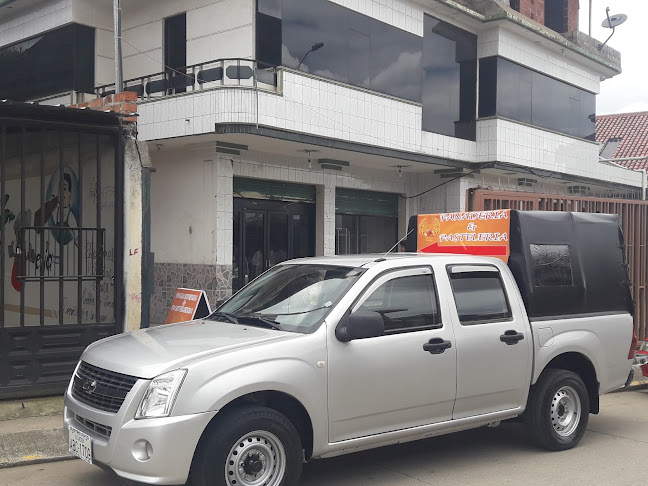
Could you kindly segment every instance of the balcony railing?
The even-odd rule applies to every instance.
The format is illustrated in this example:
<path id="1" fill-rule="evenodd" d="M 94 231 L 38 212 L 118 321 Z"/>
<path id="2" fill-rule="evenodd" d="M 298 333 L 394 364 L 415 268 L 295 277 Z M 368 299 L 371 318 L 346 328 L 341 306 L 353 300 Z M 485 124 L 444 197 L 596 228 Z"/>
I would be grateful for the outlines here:
<path id="1" fill-rule="evenodd" d="M 137 93 L 139 100 L 155 99 L 171 95 L 220 87 L 245 87 L 267 91 L 275 92 L 279 91 L 277 67 L 254 60 L 237 58 L 229 58 L 215 60 L 135 78 L 124 81 L 123 90 Z M 115 83 L 94 88 L 96 97 L 104 97 L 115 93 Z"/>

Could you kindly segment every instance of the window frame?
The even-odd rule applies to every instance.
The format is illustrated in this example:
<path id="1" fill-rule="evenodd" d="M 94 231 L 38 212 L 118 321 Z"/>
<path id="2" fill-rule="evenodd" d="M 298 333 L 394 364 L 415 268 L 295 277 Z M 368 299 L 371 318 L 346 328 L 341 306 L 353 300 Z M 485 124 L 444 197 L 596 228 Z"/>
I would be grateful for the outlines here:
<path id="1" fill-rule="evenodd" d="M 427 264 L 420 266 L 415 266 L 404 269 L 389 269 L 382 272 L 375 276 L 372 280 L 356 298 L 345 314 L 347 316 L 357 311 L 367 299 L 379 288 L 384 284 L 390 281 L 400 278 L 424 276 L 429 276 L 432 281 L 432 292 L 431 297 L 435 298 L 437 310 L 437 322 L 426 326 L 419 326 L 387 331 L 387 330 L 380 336 L 376 336 L 376 338 L 421 331 L 443 329 L 444 327 L 441 303 L 440 304 L 438 287 L 433 268 Z M 425 273 L 419 273 L 422 269 Z"/>
<path id="2" fill-rule="evenodd" d="M 446 268 L 448 279 L 454 302 L 454 310 L 456 311 L 458 321 L 461 326 L 467 327 L 475 325 L 509 322 L 514 321 L 514 314 L 506 287 L 500 271 L 496 266 L 488 264 L 447 264 Z M 508 316 L 469 320 L 462 320 L 457 304 L 456 294 L 452 284 L 452 275 L 460 273 L 479 273 L 492 273 L 496 275 L 501 285 L 505 301 L 508 311 Z M 460 271 L 454 272 L 452 271 L 459 268 L 465 268 L 466 270 L 462 272 Z"/>

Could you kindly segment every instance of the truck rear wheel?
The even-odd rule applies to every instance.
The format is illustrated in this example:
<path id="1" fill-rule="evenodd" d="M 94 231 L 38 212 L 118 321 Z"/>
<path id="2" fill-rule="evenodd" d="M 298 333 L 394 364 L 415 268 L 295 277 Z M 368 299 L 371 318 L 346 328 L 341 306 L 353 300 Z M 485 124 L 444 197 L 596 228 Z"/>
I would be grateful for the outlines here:
<path id="1" fill-rule="evenodd" d="M 274 410 L 264 407 L 248 405 L 239 407 L 216 417 L 216 421 L 206 432 L 207 436 L 202 439 L 192 466 L 191 479 L 192 486 L 297 486 L 301 474 L 303 458 L 301 440 L 293 424 L 284 416 Z"/>
<path id="2" fill-rule="evenodd" d="M 571 371 L 559 369 L 546 369 L 531 390 L 527 410 L 527 422 L 531 432 L 537 444 L 547 449 L 555 451 L 570 449 L 578 444 L 584 435 L 588 422 L 590 409 L 588 392 L 581 378 Z"/>

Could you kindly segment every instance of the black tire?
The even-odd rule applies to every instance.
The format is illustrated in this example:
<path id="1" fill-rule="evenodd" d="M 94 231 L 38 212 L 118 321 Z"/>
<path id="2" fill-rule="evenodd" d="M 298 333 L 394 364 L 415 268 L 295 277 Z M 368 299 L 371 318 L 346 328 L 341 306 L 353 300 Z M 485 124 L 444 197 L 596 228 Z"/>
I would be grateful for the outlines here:
<path id="1" fill-rule="evenodd" d="M 230 410 L 218 414 L 201 439 L 192 465 L 191 486 L 246 486 L 246 480 L 240 481 L 240 469 L 246 470 L 243 466 L 229 463 L 228 458 L 240 450 L 242 455 L 230 457 L 245 457 L 248 453 L 253 455 L 246 465 L 250 474 L 255 474 L 262 457 L 264 462 L 264 467 L 259 475 L 269 474 L 267 486 L 297 486 L 302 472 L 303 455 L 300 437 L 292 423 L 283 415 L 270 408 L 252 405 L 242 405 Z M 270 468 L 265 468 L 266 464 L 282 462 L 276 458 L 281 456 L 278 449 L 283 448 L 285 463 L 285 471 L 279 483 L 278 475 L 272 475 Z M 281 447 L 274 447 L 274 458 L 269 457 L 273 452 L 269 449 L 275 438 Z M 268 454 L 268 458 L 258 455 L 259 450 Z M 246 437 L 253 432 L 259 432 L 256 436 Z M 231 478 L 226 480 L 226 474 Z"/>
<path id="2" fill-rule="evenodd" d="M 539 446 L 554 451 L 570 449 L 578 444 L 584 435 L 588 422 L 590 409 L 588 392 L 581 378 L 576 374 L 570 371 L 561 369 L 547 369 L 542 374 L 535 385 L 531 388 L 526 413 L 526 422 L 535 441 Z M 577 396 L 579 403 L 579 407 L 575 406 Z M 576 408 L 579 408 L 578 414 L 573 413 Z M 569 420 L 571 410 L 573 419 Z"/>

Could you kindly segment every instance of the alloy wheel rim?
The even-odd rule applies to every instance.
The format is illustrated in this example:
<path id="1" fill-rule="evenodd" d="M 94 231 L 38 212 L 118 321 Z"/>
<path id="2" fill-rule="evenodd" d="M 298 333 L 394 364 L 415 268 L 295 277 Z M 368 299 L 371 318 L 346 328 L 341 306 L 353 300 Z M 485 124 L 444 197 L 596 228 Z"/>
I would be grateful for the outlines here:
<path id="1" fill-rule="evenodd" d="M 580 398 L 575 389 L 569 386 L 563 386 L 557 391 L 552 399 L 550 412 L 552 425 L 555 432 L 561 437 L 568 437 L 574 433 L 578 427 L 581 417 L 581 403 Z"/>
<path id="2" fill-rule="evenodd" d="M 273 433 L 258 430 L 249 433 L 240 438 L 231 449 L 227 457 L 225 470 L 226 484 L 230 486 L 279 486 L 285 474 L 286 468 L 286 453 L 280 440 Z"/>

